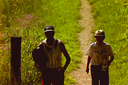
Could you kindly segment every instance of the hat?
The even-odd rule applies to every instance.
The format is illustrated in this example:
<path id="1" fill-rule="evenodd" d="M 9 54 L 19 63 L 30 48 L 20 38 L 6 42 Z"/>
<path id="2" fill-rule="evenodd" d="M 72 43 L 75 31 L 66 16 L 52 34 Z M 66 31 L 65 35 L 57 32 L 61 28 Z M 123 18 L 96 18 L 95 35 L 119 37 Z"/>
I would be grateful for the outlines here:
<path id="1" fill-rule="evenodd" d="M 101 36 L 105 36 L 105 32 L 102 30 L 97 30 L 95 33 L 95 37 Z"/>
<path id="2" fill-rule="evenodd" d="M 52 26 L 46 26 L 44 30 L 44 32 L 54 31 L 54 27 Z"/>

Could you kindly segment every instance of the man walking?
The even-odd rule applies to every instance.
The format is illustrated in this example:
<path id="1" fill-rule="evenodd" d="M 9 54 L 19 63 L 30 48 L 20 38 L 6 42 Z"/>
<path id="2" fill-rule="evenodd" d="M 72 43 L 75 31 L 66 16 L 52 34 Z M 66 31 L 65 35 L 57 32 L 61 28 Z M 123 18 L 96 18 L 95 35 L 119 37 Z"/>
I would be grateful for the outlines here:
<path id="1" fill-rule="evenodd" d="M 103 41 L 105 38 L 105 34 L 103 30 L 97 30 L 95 33 L 96 42 L 92 43 L 88 49 L 86 53 L 86 55 L 88 55 L 87 65 L 86 67 L 86 71 L 88 74 L 89 70 L 89 65 L 91 61 L 91 73 L 92 81 L 92 85 L 109 85 L 109 75 L 108 70 L 109 66 L 113 60 L 114 58 L 113 54 L 114 55 L 113 51 L 111 47 L 108 43 L 103 42 Z M 111 57 L 109 61 L 109 56 Z"/>

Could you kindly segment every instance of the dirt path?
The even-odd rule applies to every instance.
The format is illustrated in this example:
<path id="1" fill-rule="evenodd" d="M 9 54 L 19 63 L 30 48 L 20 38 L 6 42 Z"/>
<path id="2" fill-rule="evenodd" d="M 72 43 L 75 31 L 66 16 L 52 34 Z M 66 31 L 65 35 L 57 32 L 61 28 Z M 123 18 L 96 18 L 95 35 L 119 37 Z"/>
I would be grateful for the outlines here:
<path id="1" fill-rule="evenodd" d="M 77 82 L 77 84 L 75 85 L 91 85 L 91 76 L 89 71 L 89 74 L 86 74 L 85 70 L 86 66 L 87 56 L 86 57 L 85 53 L 90 45 L 91 43 L 92 35 L 91 30 L 92 32 L 92 27 L 94 27 L 94 23 L 92 22 L 94 22 L 93 17 L 91 11 L 91 7 L 88 2 L 88 0 L 81 0 L 81 8 L 80 13 L 82 18 L 81 19 L 80 21 L 79 19 L 79 23 L 82 28 L 83 28 L 85 29 L 80 32 L 82 33 L 79 33 L 79 38 L 78 38 L 80 42 L 81 46 L 81 49 L 80 47 L 82 54 L 82 63 L 80 64 L 80 68 L 72 73 L 71 75 Z"/>

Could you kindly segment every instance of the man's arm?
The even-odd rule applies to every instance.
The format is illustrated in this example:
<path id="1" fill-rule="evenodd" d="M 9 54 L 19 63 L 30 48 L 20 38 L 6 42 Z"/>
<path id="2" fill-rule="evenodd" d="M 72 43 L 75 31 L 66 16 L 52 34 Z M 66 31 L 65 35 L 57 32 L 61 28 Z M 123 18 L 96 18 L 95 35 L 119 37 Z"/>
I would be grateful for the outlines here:
<path id="1" fill-rule="evenodd" d="M 91 57 L 89 55 L 88 57 L 86 69 L 87 75 L 89 72 L 89 66 L 91 59 Z"/>
<path id="2" fill-rule="evenodd" d="M 60 48 L 66 59 L 66 62 L 62 69 L 66 70 L 66 69 L 69 64 L 71 60 L 71 59 L 62 41 L 60 44 Z"/>
<path id="3" fill-rule="evenodd" d="M 109 61 L 108 65 L 110 65 L 113 60 L 114 60 L 114 56 L 110 56 L 111 58 Z"/>

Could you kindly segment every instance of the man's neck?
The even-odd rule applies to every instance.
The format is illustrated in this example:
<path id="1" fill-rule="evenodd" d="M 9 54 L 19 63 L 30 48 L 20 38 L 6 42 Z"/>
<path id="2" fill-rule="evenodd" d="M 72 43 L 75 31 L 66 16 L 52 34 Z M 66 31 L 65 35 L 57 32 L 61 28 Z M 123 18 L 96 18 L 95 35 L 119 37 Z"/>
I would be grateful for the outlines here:
<path id="1" fill-rule="evenodd" d="M 97 45 L 100 46 L 104 43 L 102 42 L 96 42 Z"/>
<path id="2" fill-rule="evenodd" d="M 48 39 L 46 41 L 49 46 L 52 46 L 54 43 L 54 38 L 50 39 L 46 38 Z"/>

